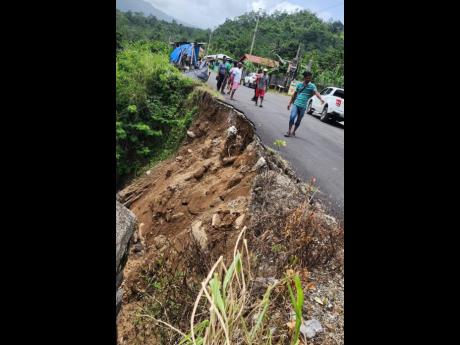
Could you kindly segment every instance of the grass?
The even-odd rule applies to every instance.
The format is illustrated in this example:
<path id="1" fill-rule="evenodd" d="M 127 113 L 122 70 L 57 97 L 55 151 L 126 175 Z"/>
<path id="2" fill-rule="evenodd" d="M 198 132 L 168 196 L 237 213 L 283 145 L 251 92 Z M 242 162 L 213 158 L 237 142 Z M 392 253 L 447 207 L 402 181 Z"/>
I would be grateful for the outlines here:
<path id="1" fill-rule="evenodd" d="M 279 151 L 281 147 L 285 147 L 287 144 L 285 140 L 284 140 L 279 139 L 275 140 L 273 144 L 278 148 Z"/>
<path id="2" fill-rule="evenodd" d="M 222 256 L 216 261 L 201 284 L 201 288 L 196 298 L 190 320 L 190 329 L 187 333 L 169 324 L 150 315 L 139 315 L 149 319 L 164 327 L 168 327 L 180 336 L 179 345 L 223 345 L 240 344 L 247 345 L 272 344 L 274 340 L 274 329 L 269 326 L 269 313 L 273 300 L 272 295 L 274 291 L 286 286 L 289 291 L 292 306 L 296 314 L 296 322 L 291 339 L 291 344 L 299 344 L 300 325 L 302 320 L 303 292 L 299 275 L 290 270 L 286 274 L 284 278 L 268 286 L 261 301 L 254 301 L 250 294 L 250 289 L 253 279 L 251 272 L 250 263 L 251 258 L 248 248 L 247 240 L 243 236 L 247 228 L 244 227 L 238 237 L 234 249 L 232 262 L 228 267 L 224 265 Z M 200 321 L 196 320 L 198 307 L 204 303 L 208 312 Z"/>

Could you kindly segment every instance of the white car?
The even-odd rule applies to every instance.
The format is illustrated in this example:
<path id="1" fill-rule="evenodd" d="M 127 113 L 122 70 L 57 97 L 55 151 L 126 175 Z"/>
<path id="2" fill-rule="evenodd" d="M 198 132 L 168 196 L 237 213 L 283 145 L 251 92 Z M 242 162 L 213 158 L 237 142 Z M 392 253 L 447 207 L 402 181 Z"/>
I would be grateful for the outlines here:
<path id="1" fill-rule="evenodd" d="M 341 122 L 344 121 L 344 89 L 335 87 L 328 87 L 323 90 L 320 93 L 325 103 L 322 105 L 320 100 L 315 96 L 311 98 L 307 105 L 307 113 L 309 114 L 320 113 L 320 121 L 326 122 L 329 120 L 333 120 Z"/>
<path id="2" fill-rule="evenodd" d="M 244 85 L 249 87 L 252 88 L 254 87 L 255 88 L 256 77 L 256 73 L 251 73 L 246 76 L 245 75 L 244 81 Z"/>

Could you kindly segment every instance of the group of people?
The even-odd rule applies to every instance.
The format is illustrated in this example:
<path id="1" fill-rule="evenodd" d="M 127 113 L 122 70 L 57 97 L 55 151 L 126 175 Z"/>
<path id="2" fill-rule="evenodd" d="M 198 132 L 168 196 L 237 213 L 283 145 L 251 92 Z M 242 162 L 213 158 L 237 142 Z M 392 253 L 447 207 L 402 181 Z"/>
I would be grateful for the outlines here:
<path id="1" fill-rule="evenodd" d="M 311 82 L 312 78 L 312 73 L 308 71 L 303 73 L 304 81 L 296 86 L 296 89 L 287 106 L 287 109 L 290 113 L 288 130 L 285 136 L 287 137 L 296 136 L 296 132 L 306 111 L 308 101 L 314 94 L 324 104 L 323 100 L 315 85 Z M 227 87 L 227 94 L 230 94 L 230 99 L 234 100 L 234 95 L 240 84 L 242 76 L 242 62 L 234 62 L 233 68 L 224 56 L 222 63 L 219 64 L 217 78 L 217 90 L 224 94 Z M 254 96 L 251 100 L 255 102 L 255 106 L 264 107 L 262 105 L 269 82 L 268 73 L 267 69 L 259 69 L 255 81 L 256 86 Z"/>
<path id="2" fill-rule="evenodd" d="M 243 72 L 243 64 L 240 62 L 233 62 L 233 68 L 224 55 L 222 63 L 219 64 L 216 78 L 217 82 L 217 90 L 224 94 L 230 94 L 230 99 L 234 100 L 234 95 L 236 91 L 241 83 Z M 269 79 L 267 74 L 268 70 L 266 69 L 259 69 L 256 78 L 256 87 L 254 96 L 252 100 L 255 101 L 255 105 L 257 106 L 260 97 L 260 106 L 261 108 L 265 94 L 265 92 L 268 87 L 268 83 Z"/>
<path id="3" fill-rule="evenodd" d="M 241 62 L 234 62 L 233 67 L 227 60 L 224 55 L 222 63 L 219 64 L 216 78 L 217 82 L 217 90 L 224 94 L 226 93 L 225 91 L 227 90 L 227 94 L 230 94 L 230 99 L 234 100 L 234 95 L 239 86 L 241 82 L 242 74 L 242 66 L 243 66 Z"/>

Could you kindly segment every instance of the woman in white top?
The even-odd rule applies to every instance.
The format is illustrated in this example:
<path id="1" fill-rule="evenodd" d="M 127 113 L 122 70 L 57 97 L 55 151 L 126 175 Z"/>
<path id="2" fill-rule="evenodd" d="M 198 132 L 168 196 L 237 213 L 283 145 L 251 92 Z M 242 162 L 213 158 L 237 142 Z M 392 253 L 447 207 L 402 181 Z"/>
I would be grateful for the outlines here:
<path id="1" fill-rule="evenodd" d="M 231 68 L 229 72 L 229 75 L 227 87 L 227 94 L 231 94 L 230 93 L 232 87 L 233 81 L 233 73 L 237 68 L 237 62 L 234 62 L 234 67 Z"/>
<path id="2" fill-rule="evenodd" d="M 238 62 L 237 68 L 234 68 L 233 71 L 233 75 L 232 90 L 230 99 L 234 99 L 233 97 L 236 91 L 240 84 L 242 75 L 242 63 L 240 62 Z"/>

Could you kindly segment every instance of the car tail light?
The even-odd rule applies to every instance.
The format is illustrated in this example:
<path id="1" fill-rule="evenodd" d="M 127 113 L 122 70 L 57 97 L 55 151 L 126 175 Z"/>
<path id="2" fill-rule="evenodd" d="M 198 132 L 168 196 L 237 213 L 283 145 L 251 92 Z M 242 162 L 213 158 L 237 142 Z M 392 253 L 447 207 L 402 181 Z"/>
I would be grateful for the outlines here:
<path id="1" fill-rule="evenodd" d="M 342 102 L 340 99 L 336 99 L 336 106 L 339 107 L 340 107 L 340 106 Z"/>

